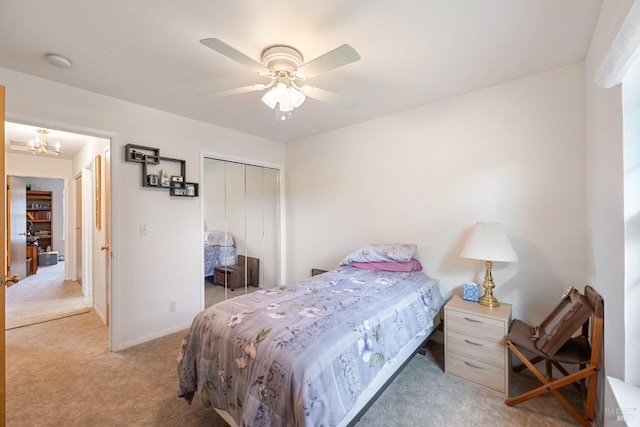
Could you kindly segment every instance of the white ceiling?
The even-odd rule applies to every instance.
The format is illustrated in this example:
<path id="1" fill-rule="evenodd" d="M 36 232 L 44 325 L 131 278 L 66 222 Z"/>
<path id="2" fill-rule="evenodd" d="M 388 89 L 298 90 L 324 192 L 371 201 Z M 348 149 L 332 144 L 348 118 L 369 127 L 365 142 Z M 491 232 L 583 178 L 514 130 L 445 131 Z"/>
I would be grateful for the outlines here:
<path id="1" fill-rule="evenodd" d="M 100 142 L 101 146 L 105 143 L 104 139 L 90 136 L 71 133 L 46 127 L 49 133 L 46 135 L 48 147 L 53 148 L 56 142 L 61 142 L 62 152 L 57 156 L 50 154 L 43 155 L 55 158 L 66 159 L 70 160 L 87 144 Z M 39 136 L 36 130 L 44 127 L 10 122 L 5 122 L 5 151 L 17 154 L 21 154 L 33 156 L 29 149 L 29 143 L 34 137 Z"/>
<path id="2" fill-rule="evenodd" d="M 253 0 L 120 0 L 98 1 L 74 0 L 7 0 L 0 2 L 0 66 L 58 82 L 274 140 L 287 142 L 583 60 L 588 48 L 602 0 L 325 0 L 321 1 L 283 0 L 260 2 Z M 251 70 L 198 43 L 200 38 L 219 38 L 259 62 L 262 51 L 269 45 L 286 44 L 299 49 L 307 62 L 347 42 L 358 51 L 362 60 L 313 78 L 309 84 L 360 100 L 360 106 L 351 112 L 310 98 L 295 112 L 292 120 L 277 122 L 273 113 L 260 101 L 261 91 L 215 99 L 200 93 L 268 82 Z M 72 69 L 59 69 L 48 64 L 43 55 L 53 52 L 68 57 L 73 63 Z"/>

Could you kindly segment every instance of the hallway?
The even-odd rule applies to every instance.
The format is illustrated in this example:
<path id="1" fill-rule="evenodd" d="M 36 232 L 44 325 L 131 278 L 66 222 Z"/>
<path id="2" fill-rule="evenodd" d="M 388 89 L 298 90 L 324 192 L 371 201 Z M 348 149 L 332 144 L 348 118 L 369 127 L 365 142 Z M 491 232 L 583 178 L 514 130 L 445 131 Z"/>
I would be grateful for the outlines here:
<path id="1" fill-rule="evenodd" d="M 6 289 L 6 330 L 7 330 L 78 314 L 89 312 L 91 308 L 91 299 L 82 297 L 82 288 L 76 281 L 64 280 L 64 261 L 60 261 L 56 264 L 48 266 L 38 266 L 38 273 L 25 278 L 16 284 Z"/>

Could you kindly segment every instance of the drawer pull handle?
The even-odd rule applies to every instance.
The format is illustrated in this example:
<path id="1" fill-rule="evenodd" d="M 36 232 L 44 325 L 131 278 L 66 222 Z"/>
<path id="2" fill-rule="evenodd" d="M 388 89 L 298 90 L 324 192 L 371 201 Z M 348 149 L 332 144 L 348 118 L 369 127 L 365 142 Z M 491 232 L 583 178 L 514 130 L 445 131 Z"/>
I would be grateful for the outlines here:
<path id="1" fill-rule="evenodd" d="M 477 346 L 483 346 L 484 344 L 472 341 L 468 339 L 465 339 L 464 341 L 469 344 Z"/>
<path id="2" fill-rule="evenodd" d="M 465 320 L 476 323 L 484 323 L 484 322 L 480 320 L 474 319 L 468 317 L 464 317 Z"/>
<path id="3" fill-rule="evenodd" d="M 465 361 L 464 363 L 468 366 L 472 367 L 473 368 L 480 369 L 484 369 L 484 367 L 480 365 L 478 365 Z"/>

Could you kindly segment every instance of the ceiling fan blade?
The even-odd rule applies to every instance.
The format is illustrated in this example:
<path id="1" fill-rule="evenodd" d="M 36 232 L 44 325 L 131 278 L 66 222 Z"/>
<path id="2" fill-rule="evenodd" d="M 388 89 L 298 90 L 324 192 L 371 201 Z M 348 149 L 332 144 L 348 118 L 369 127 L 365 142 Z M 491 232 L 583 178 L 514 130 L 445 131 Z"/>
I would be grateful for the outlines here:
<path id="1" fill-rule="evenodd" d="M 219 91 L 215 91 L 207 92 L 199 94 L 199 96 L 203 96 L 222 97 L 239 94 L 251 92 L 256 91 L 260 91 L 270 86 L 271 85 L 259 84 L 255 84 L 253 85 L 246 86 L 225 90 Z"/>
<path id="2" fill-rule="evenodd" d="M 217 38 L 207 38 L 200 40 L 200 43 L 210 48 L 227 57 L 236 61 L 241 64 L 246 66 L 260 74 L 266 75 L 270 75 L 270 70 L 260 63 L 254 60 L 248 56 Z"/>
<path id="3" fill-rule="evenodd" d="M 302 93 L 306 96 L 310 97 L 326 103 L 336 105 L 348 110 L 353 110 L 359 105 L 359 101 L 345 96 L 339 95 L 329 91 L 315 87 L 306 85 L 301 87 Z"/>
<path id="4" fill-rule="evenodd" d="M 361 56 L 350 45 L 345 44 L 333 50 L 328 52 L 321 56 L 304 64 L 297 69 L 295 73 L 297 77 L 304 78 L 310 78 L 322 73 L 335 69 L 359 60 Z"/>

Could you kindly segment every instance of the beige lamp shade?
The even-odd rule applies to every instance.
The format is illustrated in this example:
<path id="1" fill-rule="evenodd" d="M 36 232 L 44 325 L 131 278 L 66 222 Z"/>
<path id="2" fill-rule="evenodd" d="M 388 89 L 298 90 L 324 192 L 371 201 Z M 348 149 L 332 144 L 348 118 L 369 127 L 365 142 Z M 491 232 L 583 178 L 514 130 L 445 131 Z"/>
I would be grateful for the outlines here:
<path id="1" fill-rule="evenodd" d="M 509 239 L 499 223 L 495 222 L 477 222 L 461 254 L 461 257 L 488 261 L 509 262 L 517 261 L 518 257 Z"/>
<path id="2" fill-rule="evenodd" d="M 492 309 L 498 307 L 499 303 L 493 294 L 493 290 L 495 286 L 492 275 L 492 265 L 493 261 L 506 262 L 518 261 L 518 257 L 507 236 L 502 229 L 499 223 L 495 222 L 477 222 L 461 254 L 461 257 L 473 259 L 484 260 L 486 269 L 484 282 L 485 294 L 479 299 L 478 303 Z"/>

